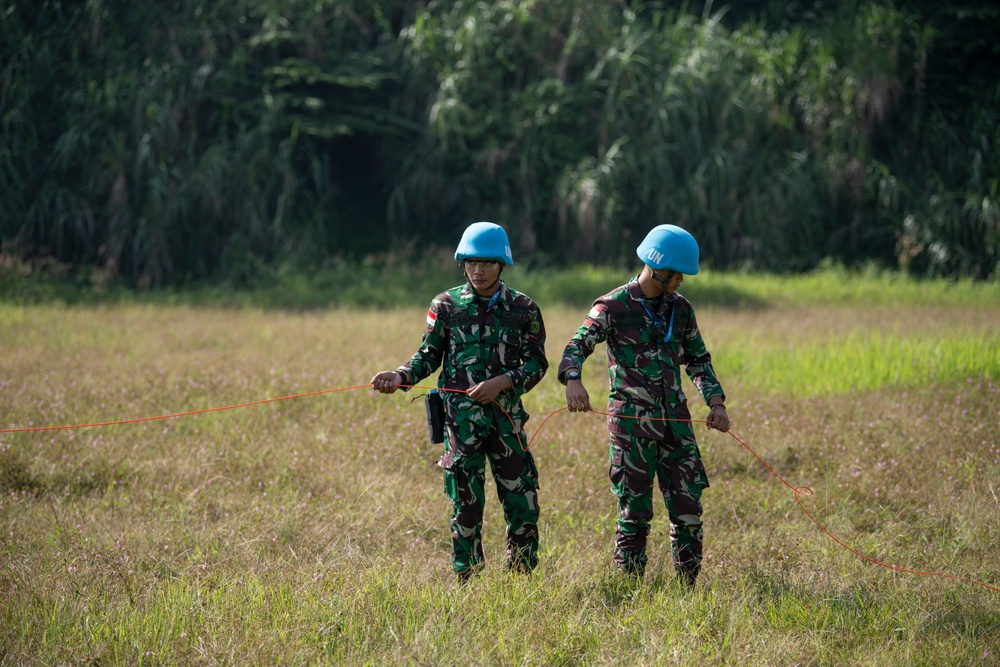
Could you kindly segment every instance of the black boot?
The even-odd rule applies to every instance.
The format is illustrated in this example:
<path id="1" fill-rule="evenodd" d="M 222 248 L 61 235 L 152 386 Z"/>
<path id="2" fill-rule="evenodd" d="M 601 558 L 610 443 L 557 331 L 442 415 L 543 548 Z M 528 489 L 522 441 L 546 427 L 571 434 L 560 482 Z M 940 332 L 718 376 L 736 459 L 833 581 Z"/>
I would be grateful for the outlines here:
<path id="1" fill-rule="evenodd" d="M 700 572 L 700 562 L 696 561 L 688 561 L 683 563 L 675 563 L 675 568 L 678 578 L 686 588 L 690 589 L 694 588 L 698 576 Z"/>
<path id="2" fill-rule="evenodd" d="M 532 573 L 532 570 L 524 560 L 507 560 L 507 571 L 530 577 Z"/>

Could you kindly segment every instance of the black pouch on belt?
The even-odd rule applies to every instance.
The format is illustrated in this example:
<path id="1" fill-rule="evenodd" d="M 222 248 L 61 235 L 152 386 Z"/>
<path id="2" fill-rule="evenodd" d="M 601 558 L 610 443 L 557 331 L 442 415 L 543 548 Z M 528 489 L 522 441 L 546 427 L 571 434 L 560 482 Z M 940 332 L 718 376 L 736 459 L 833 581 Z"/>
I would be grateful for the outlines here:
<path id="1" fill-rule="evenodd" d="M 425 406 L 429 430 L 430 442 L 435 444 L 444 442 L 444 428 L 445 410 L 443 398 L 437 390 L 431 390 L 425 397 Z"/>

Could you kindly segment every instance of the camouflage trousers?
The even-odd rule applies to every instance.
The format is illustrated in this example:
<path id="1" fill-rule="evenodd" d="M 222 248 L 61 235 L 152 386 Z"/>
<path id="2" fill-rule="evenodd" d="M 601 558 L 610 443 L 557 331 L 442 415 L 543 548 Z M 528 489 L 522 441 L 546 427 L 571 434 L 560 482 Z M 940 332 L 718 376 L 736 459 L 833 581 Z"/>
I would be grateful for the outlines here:
<path id="1" fill-rule="evenodd" d="M 512 432 L 501 436 L 494 427 L 488 435 L 470 447 L 467 441 L 458 449 L 450 444 L 455 431 L 449 430 L 440 464 L 444 471 L 444 489 L 454 506 L 451 520 L 452 540 L 452 561 L 455 572 L 461 574 L 480 568 L 484 561 L 481 535 L 485 502 L 485 467 L 488 460 L 506 522 L 507 556 L 508 568 L 528 573 L 537 565 L 539 508 L 537 500 L 538 480 L 537 470 L 530 451 L 522 451 L 522 444 L 528 442 L 522 431 L 519 440 Z"/>
<path id="2" fill-rule="evenodd" d="M 647 562 L 646 547 L 653 511 L 653 478 L 657 478 L 671 525 L 670 536 L 673 564 L 679 574 L 693 584 L 701 565 L 703 536 L 701 495 L 709 483 L 694 436 L 678 437 L 671 434 L 666 442 L 611 432 L 610 440 L 610 477 L 612 490 L 617 497 L 620 515 L 617 521 L 614 561 L 621 572 L 643 575 Z"/>

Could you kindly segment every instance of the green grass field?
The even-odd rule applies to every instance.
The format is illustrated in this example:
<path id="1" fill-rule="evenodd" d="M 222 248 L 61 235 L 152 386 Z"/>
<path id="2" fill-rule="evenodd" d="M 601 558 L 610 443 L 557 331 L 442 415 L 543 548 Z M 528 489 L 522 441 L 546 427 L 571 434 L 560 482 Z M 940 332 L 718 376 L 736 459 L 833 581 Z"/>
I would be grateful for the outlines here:
<path id="1" fill-rule="evenodd" d="M 997 284 L 923 283 L 883 276 L 832 271 L 800 279 L 707 274 L 685 282 L 727 393 L 734 432 L 790 484 L 814 489 L 801 503 L 832 535 L 870 559 L 939 576 L 891 571 L 842 548 L 800 510 L 794 494 L 729 435 L 696 429 L 712 485 L 705 493 L 706 567 L 695 591 L 683 591 L 673 582 L 665 511 L 659 501 L 650 539 L 650 569 L 639 585 L 615 578 L 610 563 L 616 509 L 608 484 L 606 431 L 602 416 L 557 413 L 536 432 L 545 417 L 565 404 L 553 372 L 525 400 L 541 484 L 541 563 L 530 580 L 503 571 L 503 518 L 490 480 L 485 532 L 488 567 L 470 586 L 458 587 L 449 569 L 448 503 L 417 391 L 387 396 L 359 388 L 185 417 L 92 428 L 0 434 L 0 664 L 101 664 L 876 665 L 994 665 L 1000 660 L 1000 294 Z M 396 308 L 268 308 L 240 299 L 86 299 L 78 303 L 39 298 L 0 301 L 0 429 L 90 423 L 168 414 L 365 384 L 375 372 L 398 365 L 417 348 L 429 298 L 452 280 Z M 629 276 L 599 272 L 512 275 L 509 283 L 535 297 L 544 310 L 552 367 L 595 296 Z M 585 383 L 598 406 L 606 389 L 603 349 L 585 367 Z M 685 384 L 697 420 L 707 413 L 691 384 Z"/>

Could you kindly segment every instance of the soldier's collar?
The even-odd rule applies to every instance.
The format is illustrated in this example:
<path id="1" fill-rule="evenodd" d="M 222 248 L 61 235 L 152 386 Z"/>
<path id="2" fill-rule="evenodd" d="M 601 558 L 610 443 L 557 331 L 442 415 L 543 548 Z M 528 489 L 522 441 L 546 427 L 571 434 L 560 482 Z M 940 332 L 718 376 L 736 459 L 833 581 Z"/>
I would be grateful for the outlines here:
<path id="1" fill-rule="evenodd" d="M 652 300 L 645 296 L 638 281 L 639 276 L 637 275 L 631 279 L 627 285 L 627 290 L 630 298 L 638 303 L 642 304 Z M 662 303 L 668 303 L 675 300 L 679 297 L 679 293 L 675 292 L 671 294 L 662 293 L 659 298 Z"/>
<path id="2" fill-rule="evenodd" d="M 635 275 L 627 284 L 627 289 L 629 297 L 633 300 L 642 303 L 645 301 L 645 296 L 638 281 L 638 275 Z"/>
<path id="3" fill-rule="evenodd" d="M 469 281 L 467 280 L 462 290 L 461 295 L 464 304 L 468 304 L 473 302 L 481 296 L 475 290 Z M 510 302 L 510 293 L 502 277 L 499 281 L 499 292 L 497 296 L 496 302 Z M 481 297 L 488 300 L 491 297 Z"/>

